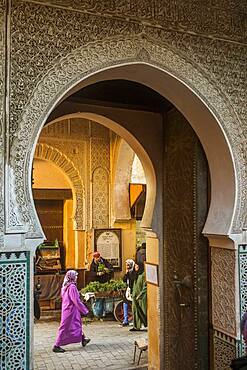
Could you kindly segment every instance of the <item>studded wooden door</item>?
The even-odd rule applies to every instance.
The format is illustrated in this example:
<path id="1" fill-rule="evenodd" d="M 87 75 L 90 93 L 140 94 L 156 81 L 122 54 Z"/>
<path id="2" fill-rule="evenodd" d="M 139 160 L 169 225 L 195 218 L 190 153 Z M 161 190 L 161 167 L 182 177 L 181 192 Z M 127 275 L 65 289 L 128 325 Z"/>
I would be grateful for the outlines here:
<path id="1" fill-rule="evenodd" d="M 207 198 L 208 191 L 207 187 L 208 175 L 207 164 L 203 150 L 195 133 L 182 115 L 174 109 L 168 113 L 165 132 L 164 170 L 165 174 L 164 201 L 164 237 L 165 259 L 165 359 L 165 368 L 175 370 L 208 369 L 208 256 L 208 246 L 207 241 L 202 235 L 202 229 L 206 219 L 208 204 Z"/>

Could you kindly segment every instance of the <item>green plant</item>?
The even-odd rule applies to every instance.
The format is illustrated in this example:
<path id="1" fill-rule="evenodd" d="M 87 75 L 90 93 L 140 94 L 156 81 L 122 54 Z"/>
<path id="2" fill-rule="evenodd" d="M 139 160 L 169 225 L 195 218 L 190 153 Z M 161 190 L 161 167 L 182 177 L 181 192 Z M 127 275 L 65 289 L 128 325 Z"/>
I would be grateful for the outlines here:
<path id="1" fill-rule="evenodd" d="M 99 263 L 98 268 L 98 272 L 103 272 L 105 268 L 105 265 L 103 263 Z"/>
<path id="2" fill-rule="evenodd" d="M 103 283 L 97 282 L 99 281 L 90 282 L 86 287 L 81 290 L 81 294 L 84 294 L 88 292 L 115 292 L 126 288 L 127 285 L 120 279 L 116 280 L 110 280 L 109 282 Z"/>

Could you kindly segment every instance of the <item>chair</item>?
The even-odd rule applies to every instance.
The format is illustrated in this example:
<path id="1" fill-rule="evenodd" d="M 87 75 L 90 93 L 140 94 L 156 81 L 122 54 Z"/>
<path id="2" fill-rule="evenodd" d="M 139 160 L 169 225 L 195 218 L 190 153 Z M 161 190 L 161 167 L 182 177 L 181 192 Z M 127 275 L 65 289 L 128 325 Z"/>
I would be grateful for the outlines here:
<path id="1" fill-rule="evenodd" d="M 137 365 L 139 365 L 142 353 L 148 349 L 147 339 L 143 338 L 139 338 L 141 339 L 137 339 L 134 343 L 135 346 L 134 351 L 133 364 L 135 364 L 136 351 L 137 349 L 138 348 L 140 352 L 139 353 L 138 362 L 137 360 Z"/>

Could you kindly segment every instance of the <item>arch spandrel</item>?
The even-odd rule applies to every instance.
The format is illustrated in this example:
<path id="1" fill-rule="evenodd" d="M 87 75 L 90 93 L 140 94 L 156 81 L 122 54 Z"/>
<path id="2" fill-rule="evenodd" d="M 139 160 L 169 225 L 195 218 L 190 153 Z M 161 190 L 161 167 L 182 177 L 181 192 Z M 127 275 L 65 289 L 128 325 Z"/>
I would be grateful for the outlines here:
<path id="1" fill-rule="evenodd" d="M 228 234 L 231 230 L 234 222 L 234 229 L 239 230 L 242 226 L 245 213 L 246 201 L 246 195 L 243 190 L 247 181 L 244 171 L 244 160 L 242 151 L 236 144 L 237 139 L 241 142 L 242 133 L 238 125 L 237 118 L 225 97 L 209 79 L 203 71 L 182 56 L 175 52 L 168 46 L 155 44 L 146 38 L 137 36 L 104 40 L 103 42 L 96 42 L 75 50 L 65 58 L 61 60 L 42 78 L 34 91 L 22 116 L 20 129 L 11 149 L 16 155 L 11 157 L 10 164 L 15 171 L 14 188 L 19 200 L 18 211 L 23 219 L 28 218 L 30 225 L 35 223 L 36 215 L 30 201 L 30 191 L 26 186 L 31 170 L 32 155 L 38 136 L 47 117 L 64 96 L 79 83 L 101 71 L 127 65 L 135 65 L 142 76 L 142 80 L 147 80 L 148 76 L 141 72 L 141 66 L 145 65 L 156 71 L 161 71 L 163 78 L 158 83 L 155 91 L 161 91 L 167 81 L 171 82 L 169 93 L 176 84 L 177 94 L 171 101 L 185 116 L 194 128 L 195 122 L 190 114 L 188 105 L 181 108 L 185 91 L 192 100 L 191 110 L 195 108 L 195 101 L 200 109 L 200 113 L 205 114 L 210 118 L 210 126 L 212 139 L 218 137 L 224 150 L 229 167 L 225 174 L 220 165 L 217 172 L 212 158 L 209 158 L 213 147 L 208 143 L 203 141 L 196 127 L 195 129 L 202 143 L 207 156 L 211 173 L 213 195 L 215 190 L 216 197 L 212 199 L 209 215 L 204 232 L 211 233 Z M 16 230 L 14 212 L 9 212 L 7 230 Z M 227 202 L 222 213 L 217 215 L 220 208 L 217 199 L 218 195 Z M 241 179 L 238 184 L 238 199 L 236 203 L 236 177 Z M 214 228 L 215 218 L 221 223 L 218 227 Z M 33 225 L 32 229 L 39 233 L 39 229 Z M 229 194 L 223 194 L 228 185 Z M 224 179 L 227 185 L 223 187 Z M 149 79 L 149 86 L 153 85 Z M 10 205 L 13 200 L 9 199 Z M 231 131 L 234 131 L 233 138 Z M 132 79 L 131 74 L 128 79 Z"/>

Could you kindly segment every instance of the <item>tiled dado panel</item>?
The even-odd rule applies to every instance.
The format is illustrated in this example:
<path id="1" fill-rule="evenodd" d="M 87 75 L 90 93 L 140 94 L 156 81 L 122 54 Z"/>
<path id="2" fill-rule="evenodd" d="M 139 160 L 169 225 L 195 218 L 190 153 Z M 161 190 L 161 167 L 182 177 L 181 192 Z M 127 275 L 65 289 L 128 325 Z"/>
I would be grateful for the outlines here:
<path id="1" fill-rule="evenodd" d="M 214 370 L 229 370 L 230 368 L 231 361 L 236 357 L 237 353 L 237 343 L 235 339 L 222 333 L 218 331 L 214 331 Z"/>
<path id="2" fill-rule="evenodd" d="M 218 275 L 218 279 L 221 283 L 218 286 L 218 292 L 216 296 L 220 297 L 220 292 L 225 291 L 226 297 L 226 301 L 229 305 L 226 304 L 221 316 L 225 316 L 228 320 L 232 316 L 233 312 L 229 311 L 230 302 L 232 294 L 232 285 L 235 272 L 233 256 L 235 256 L 235 252 L 233 251 L 223 249 L 220 251 L 216 248 L 213 249 L 215 258 L 212 266 L 218 265 L 222 272 L 220 277 L 219 274 L 215 274 L 217 269 L 214 268 L 213 279 Z M 215 330 L 214 335 L 214 366 L 215 370 L 227 370 L 230 368 L 230 364 L 233 358 L 244 355 L 244 344 L 242 336 L 239 341 L 219 331 Z M 240 304 L 239 311 L 240 314 L 236 321 L 240 321 L 243 313 L 247 311 L 247 244 L 241 244 L 238 248 L 238 261 L 239 283 L 239 300 Z M 228 276 L 223 272 L 227 270 L 222 268 L 222 266 L 227 266 L 224 259 L 228 260 Z M 224 285 L 228 280 L 228 290 L 224 289 Z M 226 325 L 225 330 L 229 330 L 231 326 Z M 217 319 L 215 323 L 219 325 L 220 321 Z M 222 320 L 220 324 L 225 325 Z M 220 301 L 224 304 L 223 300 Z M 219 311 L 215 309 L 213 311 Z"/>
<path id="3" fill-rule="evenodd" d="M 238 246 L 238 259 L 239 279 L 239 298 L 240 306 L 239 310 L 240 314 L 239 321 L 240 321 L 243 315 L 247 310 L 247 244 L 243 244 Z M 241 341 L 239 347 L 240 354 L 244 354 L 244 343 L 242 338 L 241 336 Z"/>
<path id="4" fill-rule="evenodd" d="M 29 299 L 29 284 L 30 280 L 29 269 L 29 253 L 25 252 L 17 253 L 0 253 L 0 370 L 14 370 L 29 370 L 29 335 L 28 335 L 30 323 L 29 314 L 29 308 L 30 304 Z"/>

